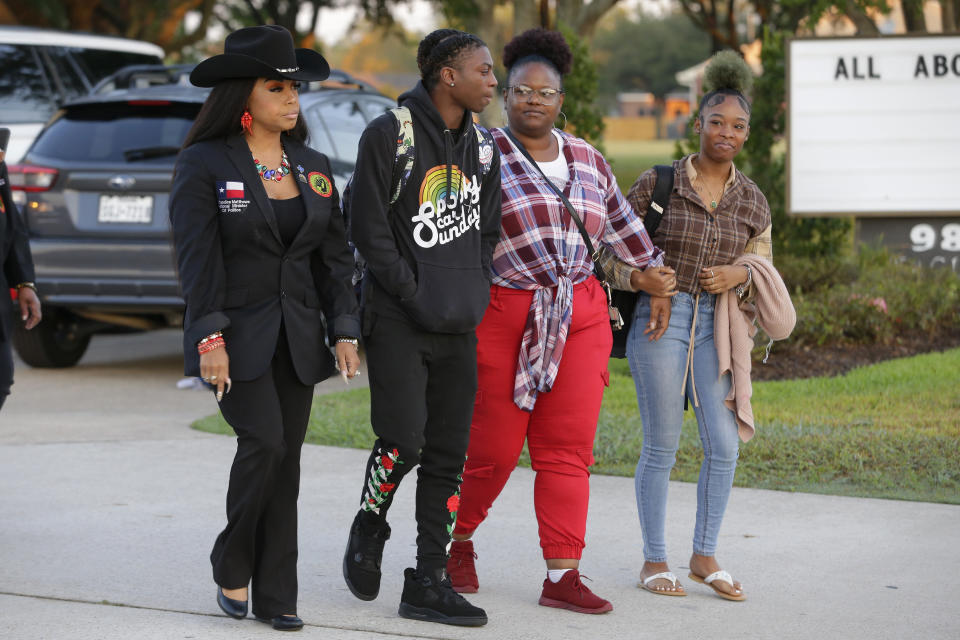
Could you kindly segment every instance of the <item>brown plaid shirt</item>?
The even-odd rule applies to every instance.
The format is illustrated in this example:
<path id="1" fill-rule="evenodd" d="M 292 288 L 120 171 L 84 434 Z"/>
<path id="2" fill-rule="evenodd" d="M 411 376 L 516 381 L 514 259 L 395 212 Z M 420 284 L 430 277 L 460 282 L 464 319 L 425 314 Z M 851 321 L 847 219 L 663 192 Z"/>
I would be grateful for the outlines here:
<path id="1" fill-rule="evenodd" d="M 695 295 L 701 291 L 698 277 L 702 267 L 732 264 L 736 258 L 746 252 L 753 253 L 772 259 L 770 236 L 771 216 L 767 200 L 754 182 L 735 169 L 715 211 L 709 213 L 692 185 L 695 173 L 690 156 L 673 162 L 675 177 L 669 208 L 663 217 L 653 238 L 654 245 L 665 252 L 664 262 L 676 270 L 678 290 Z M 639 217 L 643 218 L 647 211 L 656 179 L 656 170 L 650 169 L 642 174 L 630 189 L 627 198 Z"/>

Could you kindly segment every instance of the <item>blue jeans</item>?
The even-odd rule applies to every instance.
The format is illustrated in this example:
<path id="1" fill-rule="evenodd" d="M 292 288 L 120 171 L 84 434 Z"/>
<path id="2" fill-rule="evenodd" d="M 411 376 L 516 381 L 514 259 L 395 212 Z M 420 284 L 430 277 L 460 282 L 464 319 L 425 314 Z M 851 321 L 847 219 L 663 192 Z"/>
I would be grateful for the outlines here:
<path id="1" fill-rule="evenodd" d="M 696 297 L 679 292 L 672 300 L 672 311 L 668 328 L 659 341 L 651 342 L 643 332 L 650 320 L 650 297 L 642 293 L 639 299 L 627 344 L 627 355 L 635 385 L 643 429 L 642 451 L 635 473 L 637 506 L 644 542 L 644 555 L 647 562 L 667 562 L 664 531 L 669 476 L 676 459 L 684 413 L 684 397 L 688 398 L 697 419 L 704 455 L 698 481 L 698 502 L 693 541 L 693 553 L 708 556 L 715 554 L 718 535 L 733 481 L 738 454 L 738 431 L 733 412 L 722 403 L 730 389 L 729 373 L 720 379 L 714 336 L 714 295 L 701 293 L 697 316 L 692 370 L 683 389 L 684 376 Z M 699 405 L 694 404 L 694 384 Z"/>

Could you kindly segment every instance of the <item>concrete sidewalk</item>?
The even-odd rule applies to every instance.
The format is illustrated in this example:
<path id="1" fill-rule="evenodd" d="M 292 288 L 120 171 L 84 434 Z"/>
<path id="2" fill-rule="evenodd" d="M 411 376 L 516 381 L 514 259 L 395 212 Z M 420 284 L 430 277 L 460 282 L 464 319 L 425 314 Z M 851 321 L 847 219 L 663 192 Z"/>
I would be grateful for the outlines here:
<path id="1" fill-rule="evenodd" d="M 532 511 L 533 474 L 518 468 L 475 539 L 481 590 L 470 601 L 486 609 L 491 622 L 484 628 L 468 629 L 404 620 L 396 616 L 404 568 L 414 560 L 413 482 L 400 491 L 390 517 L 394 533 L 385 550 L 383 587 L 376 602 L 359 602 L 344 586 L 339 566 L 367 452 L 306 445 L 304 449 L 300 510 L 300 614 L 308 624 L 301 637 L 353 640 L 364 638 L 493 638 L 497 639 L 715 637 L 744 638 L 959 638 L 960 507 L 945 505 L 734 489 L 724 526 L 718 559 L 744 584 L 748 601 L 727 603 L 685 577 L 696 501 L 695 485 L 672 483 L 666 529 L 672 565 L 690 593 L 686 598 L 659 597 L 636 587 L 642 554 L 631 478 L 593 476 L 587 549 L 581 567 L 596 592 L 614 602 L 613 613 L 592 617 L 537 606 L 544 571 Z M 15 393 L 0 422 L 0 639 L 143 639 L 276 637 L 277 632 L 252 620 L 233 621 L 219 613 L 207 555 L 224 519 L 224 496 L 234 440 L 190 431 L 188 421 L 215 409 L 206 393 L 168 391 L 178 374 L 176 359 L 162 354 L 115 365 L 99 364 L 58 372 L 18 369 Z M 149 381 L 157 375 L 156 392 L 121 400 L 132 377 Z M 79 409 L 48 401 L 52 392 L 67 396 Z M 101 396 L 84 385 L 102 386 L 105 374 L 109 393 Z"/>

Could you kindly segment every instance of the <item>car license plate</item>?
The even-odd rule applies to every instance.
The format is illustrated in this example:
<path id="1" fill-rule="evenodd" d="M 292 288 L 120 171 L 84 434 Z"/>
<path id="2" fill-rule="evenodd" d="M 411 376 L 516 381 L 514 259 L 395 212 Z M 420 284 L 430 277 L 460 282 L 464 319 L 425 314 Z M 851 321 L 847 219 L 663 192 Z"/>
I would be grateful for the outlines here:
<path id="1" fill-rule="evenodd" d="M 148 224 L 152 223 L 153 196 L 109 195 L 101 195 L 99 203 L 98 222 L 109 223 L 123 223 Z"/>

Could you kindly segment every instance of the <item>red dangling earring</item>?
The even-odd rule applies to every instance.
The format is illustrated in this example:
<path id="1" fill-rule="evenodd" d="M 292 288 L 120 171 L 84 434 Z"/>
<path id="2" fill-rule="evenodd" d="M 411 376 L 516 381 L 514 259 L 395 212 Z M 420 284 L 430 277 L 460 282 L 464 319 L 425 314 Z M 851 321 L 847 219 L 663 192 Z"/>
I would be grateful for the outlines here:
<path id="1" fill-rule="evenodd" d="M 244 131 L 248 133 L 250 132 L 253 119 L 248 110 L 245 110 L 242 115 L 240 120 L 241 128 Z"/>

